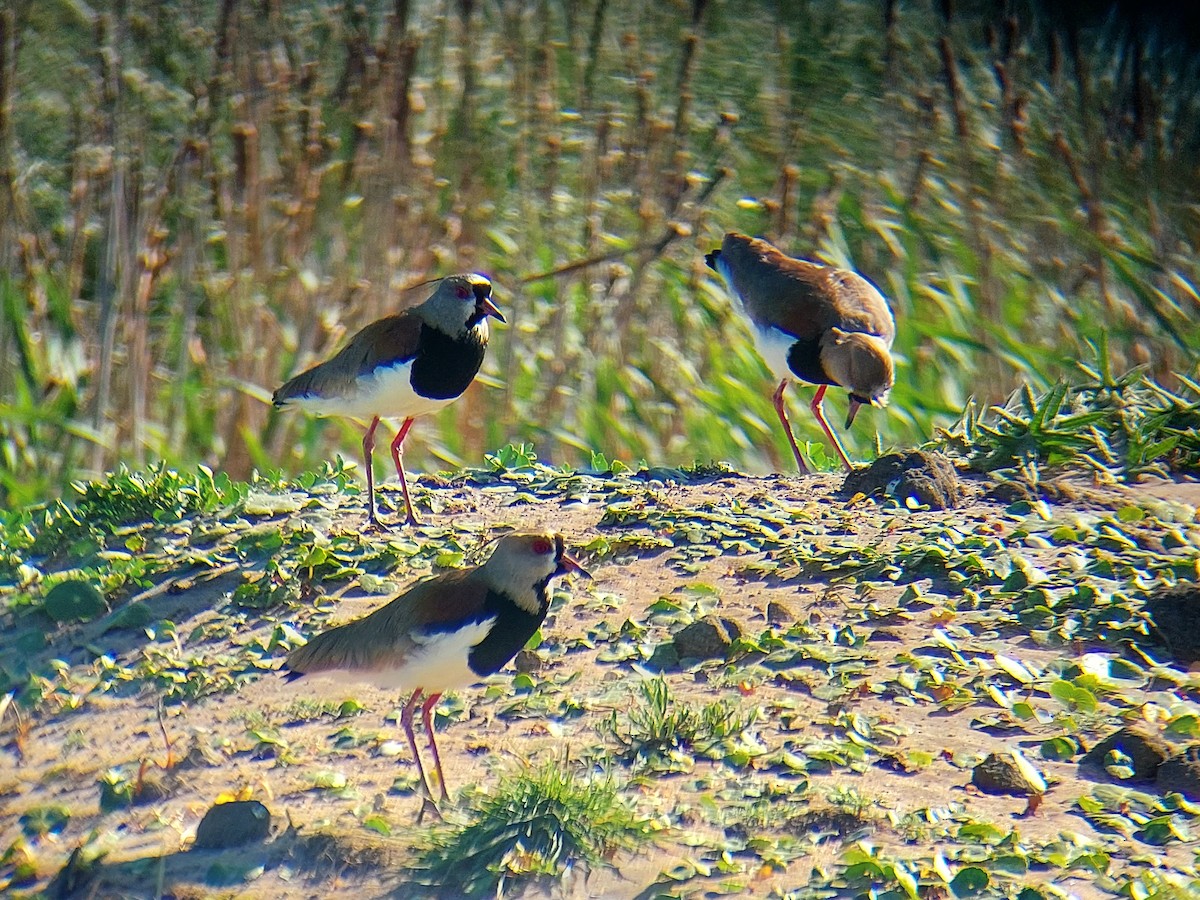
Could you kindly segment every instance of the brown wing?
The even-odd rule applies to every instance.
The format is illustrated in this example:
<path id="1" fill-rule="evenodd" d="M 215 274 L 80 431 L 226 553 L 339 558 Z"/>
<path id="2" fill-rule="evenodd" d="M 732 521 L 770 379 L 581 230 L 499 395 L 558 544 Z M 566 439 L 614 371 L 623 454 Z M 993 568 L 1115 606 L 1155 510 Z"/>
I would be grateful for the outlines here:
<path id="1" fill-rule="evenodd" d="M 351 393 L 356 379 L 370 373 L 378 367 L 412 359 L 417 353 L 422 324 L 421 318 L 411 309 L 372 322 L 358 332 L 343 349 L 330 359 L 312 367 L 288 381 L 273 394 L 273 403 L 280 405 L 291 399 L 304 396 L 337 397 Z"/>
<path id="2" fill-rule="evenodd" d="M 483 613 L 488 588 L 478 574 L 478 568 L 455 571 L 419 582 L 406 592 L 365 617 L 320 633 L 306 644 L 290 653 L 284 665 L 294 673 L 305 674 L 336 670 L 376 671 L 400 664 L 416 644 L 412 635 L 471 621 Z"/>
<path id="3" fill-rule="evenodd" d="M 876 335 L 884 339 L 890 348 L 895 338 L 895 325 L 891 311 L 881 293 L 864 278 L 853 272 L 835 268 L 826 269 L 830 293 L 834 300 L 838 327 L 845 331 L 855 331 Z"/>
<path id="4" fill-rule="evenodd" d="M 766 241 L 731 232 L 724 239 L 719 256 L 725 261 L 750 316 L 761 327 L 774 326 L 802 340 L 817 340 L 832 327 L 881 335 L 891 342 L 894 332 L 891 314 L 882 298 L 865 279 L 852 272 L 788 256 Z"/>

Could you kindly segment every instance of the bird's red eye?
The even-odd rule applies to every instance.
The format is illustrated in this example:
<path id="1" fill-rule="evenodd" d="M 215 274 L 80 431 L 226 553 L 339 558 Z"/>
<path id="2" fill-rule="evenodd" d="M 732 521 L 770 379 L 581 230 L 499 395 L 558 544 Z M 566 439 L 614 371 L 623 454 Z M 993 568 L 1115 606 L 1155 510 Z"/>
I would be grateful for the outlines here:
<path id="1" fill-rule="evenodd" d="M 465 300 L 472 297 L 472 292 L 466 285 L 458 285 L 455 289 L 456 296 L 461 300 Z"/>
<path id="2" fill-rule="evenodd" d="M 553 549 L 553 545 L 549 540 L 543 539 L 537 539 L 532 546 L 533 551 L 537 554 L 549 554 Z"/>

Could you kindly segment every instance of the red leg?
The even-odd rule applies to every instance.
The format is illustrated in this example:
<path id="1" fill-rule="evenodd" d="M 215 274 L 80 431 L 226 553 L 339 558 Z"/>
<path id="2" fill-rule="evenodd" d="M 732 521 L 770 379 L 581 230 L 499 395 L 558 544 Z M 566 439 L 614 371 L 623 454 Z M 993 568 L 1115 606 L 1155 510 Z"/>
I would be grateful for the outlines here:
<path id="1" fill-rule="evenodd" d="M 403 708 L 401 716 L 401 724 L 407 737 L 425 796 L 425 800 L 418 818 L 418 822 L 423 818 L 426 808 L 431 806 L 436 814 L 437 812 L 432 793 L 419 752 L 413 729 L 413 715 L 422 695 L 422 690 L 418 688 L 413 693 Z"/>
<path id="2" fill-rule="evenodd" d="M 406 507 L 407 523 L 411 526 L 420 524 L 414 512 L 410 497 L 405 474 L 402 464 L 402 446 L 404 439 L 413 423 L 414 419 L 410 417 L 405 419 L 391 445 L 391 451 L 399 477 Z"/>
<path id="3" fill-rule="evenodd" d="M 369 523 L 372 527 L 379 527 L 374 494 L 374 483 L 372 454 L 376 429 L 380 421 L 380 417 L 374 416 L 363 438 L 362 445 L 364 454 L 367 485 L 367 508 Z"/>
<path id="4" fill-rule="evenodd" d="M 850 461 L 843 447 L 841 442 L 828 423 L 824 415 L 822 405 L 823 398 L 827 389 L 827 385 L 820 385 L 817 390 L 810 405 L 810 409 L 825 432 L 844 465 L 848 471 L 854 471 L 854 466 Z"/>
<path id="5" fill-rule="evenodd" d="M 784 429 L 798 466 L 802 474 L 810 474 L 810 470 L 803 459 L 792 432 L 784 404 L 784 392 L 788 382 L 785 378 L 780 382 L 779 386 L 773 396 L 773 404 Z"/>
<path id="6" fill-rule="evenodd" d="M 428 697 L 422 708 L 423 722 L 435 764 L 437 775 L 441 788 L 442 801 L 449 799 L 444 775 L 436 742 L 432 714 L 433 709 L 442 694 L 438 693 Z"/>

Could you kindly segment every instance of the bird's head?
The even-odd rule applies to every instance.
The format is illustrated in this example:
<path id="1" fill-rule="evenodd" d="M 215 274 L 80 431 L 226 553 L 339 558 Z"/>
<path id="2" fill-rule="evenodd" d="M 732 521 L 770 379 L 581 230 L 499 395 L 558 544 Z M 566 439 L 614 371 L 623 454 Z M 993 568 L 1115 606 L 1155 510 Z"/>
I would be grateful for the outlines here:
<path id="1" fill-rule="evenodd" d="M 565 551 L 565 543 L 561 534 L 551 532 L 509 533 L 499 539 L 492 554 L 483 565 L 484 575 L 489 586 L 506 594 L 520 605 L 525 606 L 545 588 L 553 578 L 575 571 L 590 579 L 591 575 Z"/>
<path id="2" fill-rule="evenodd" d="M 486 318 L 490 316 L 502 323 L 507 321 L 491 299 L 492 287 L 490 280 L 482 275 L 474 273 L 452 275 L 441 279 L 436 290 L 420 307 L 426 321 L 450 335 L 457 335 L 478 327 L 486 331 Z"/>
<path id="3" fill-rule="evenodd" d="M 825 371 L 835 382 L 848 390 L 850 395 L 850 404 L 846 427 L 850 427 L 861 405 L 866 404 L 884 408 L 887 404 L 889 393 L 894 384 L 894 367 L 888 344 L 880 336 L 859 332 L 846 332 L 834 326 L 822 342 L 821 361 Z"/>

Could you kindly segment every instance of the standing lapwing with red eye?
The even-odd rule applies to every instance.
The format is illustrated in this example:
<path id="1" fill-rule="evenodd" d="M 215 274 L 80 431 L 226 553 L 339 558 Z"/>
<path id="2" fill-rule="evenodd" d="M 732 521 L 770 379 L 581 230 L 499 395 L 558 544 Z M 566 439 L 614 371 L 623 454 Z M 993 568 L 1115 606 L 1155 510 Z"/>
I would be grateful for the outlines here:
<path id="1" fill-rule="evenodd" d="M 553 533 L 512 533 L 499 538 L 491 556 L 480 566 L 445 573 L 422 581 L 368 616 L 325 631 L 289 654 L 285 666 L 288 682 L 304 676 L 326 675 L 353 681 L 365 681 L 409 695 L 400 718 L 429 804 L 435 803 L 413 730 L 413 716 L 419 705 L 443 800 L 449 796 L 433 730 L 432 710 L 444 691 L 464 687 L 499 671 L 521 650 L 545 620 L 550 602 L 549 586 L 552 580 L 573 571 L 591 577 L 565 550 L 563 536 Z"/>
<path id="2" fill-rule="evenodd" d="M 786 256 L 767 241 L 729 232 L 720 248 L 706 255 L 706 264 L 720 274 L 753 330 L 757 351 L 780 381 L 772 399 L 802 474 L 810 473 L 791 431 L 784 404 L 784 390 L 791 380 L 819 385 L 809 407 L 847 469 L 854 469 L 840 441 L 825 418 L 822 403 L 828 385 L 838 385 L 849 390 L 849 410 L 845 427 L 849 428 L 862 404 L 885 407 L 894 381 L 894 367 L 890 351 L 895 335 L 894 319 L 885 299 L 870 282 L 853 272 Z"/>
<path id="3" fill-rule="evenodd" d="M 296 407 L 318 415 L 336 415 L 370 420 L 362 443 L 366 466 L 368 519 L 371 527 L 378 527 L 372 460 L 375 432 L 381 417 L 403 417 L 403 422 L 390 446 L 405 500 L 407 524 L 419 524 L 412 505 L 402 462 L 402 444 L 415 418 L 438 411 L 460 396 L 474 379 L 483 361 L 489 338 L 488 317 L 506 321 L 491 299 L 492 283 L 480 274 L 460 274 L 443 278 L 432 295 L 421 304 L 367 325 L 336 355 L 292 378 L 272 395 L 275 407 Z"/>

